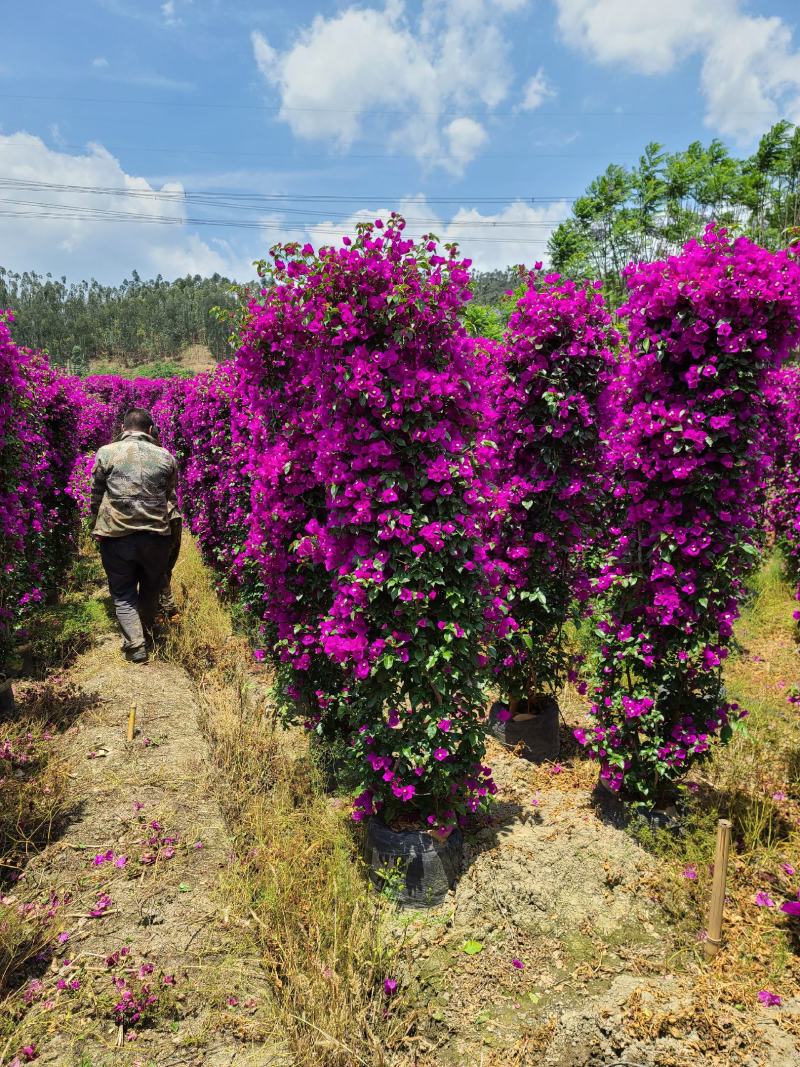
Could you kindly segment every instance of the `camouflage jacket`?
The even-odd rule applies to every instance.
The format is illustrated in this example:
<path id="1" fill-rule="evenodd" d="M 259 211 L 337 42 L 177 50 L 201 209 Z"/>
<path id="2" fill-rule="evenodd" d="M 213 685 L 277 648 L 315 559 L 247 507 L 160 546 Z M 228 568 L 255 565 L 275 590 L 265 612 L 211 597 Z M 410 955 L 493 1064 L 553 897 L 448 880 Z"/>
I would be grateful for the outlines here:
<path id="1" fill-rule="evenodd" d="M 140 431 L 125 431 L 119 440 L 100 448 L 96 456 L 92 474 L 91 515 L 94 522 L 93 532 L 96 537 L 116 538 L 135 533 L 150 532 L 165 536 L 170 535 L 170 519 L 179 514 L 176 496 L 176 461 L 170 453 L 156 444 L 148 434 Z"/>

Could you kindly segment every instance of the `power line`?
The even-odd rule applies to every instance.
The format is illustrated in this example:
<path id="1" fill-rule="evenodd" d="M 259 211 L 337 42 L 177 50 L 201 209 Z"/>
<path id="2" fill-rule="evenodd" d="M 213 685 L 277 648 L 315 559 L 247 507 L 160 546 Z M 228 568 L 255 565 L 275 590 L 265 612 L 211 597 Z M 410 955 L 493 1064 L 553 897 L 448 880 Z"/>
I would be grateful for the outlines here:
<path id="1" fill-rule="evenodd" d="M 77 211 L 71 210 L 58 210 L 58 205 L 41 205 L 45 210 L 12 211 L 0 208 L 0 218 L 11 218 L 44 220 L 131 223 L 137 225 L 183 225 L 219 227 L 253 230 L 265 230 L 269 224 L 258 220 L 234 220 L 148 215 L 130 212 L 102 212 L 102 209 Z M 545 243 L 546 237 L 532 236 L 528 239 L 496 238 L 464 234 L 457 239 L 471 243 L 489 243 L 523 245 L 527 246 Z M 341 227 L 311 221 L 306 223 L 294 222 L 290 228 L 301 228 L 314 233 L 339 237 L 343 236 Z M 408 236 L 417 239 L 425 235 L 421 231 L 415 234 L 407 231 Z M 21 206 L 19 202 L 0 200 L 0 204 L 9 203 L 13 206 Z M 556 219 L 548 226 L 558 224 Z"/>
<path id="2" fill-rule="evenodd" d="M 97 195 L 109 195 L 137 199 L 152 199 L 167 202 L 180 202 L 189 201 L 215 203 L 232 202 L 251 202 L 272 204 L 286 202 L 335 204 L 345 202 L 362 204 L 366 201 L 413 202 L 416 197 L 405 194 L 323 194 L 267 193 L 183 189 L 179 190 L 140 189 L 116 186 L 80 185 L 19 178 L 0 178 L 0 188 L 8 188 Z M 550 204 L 575 201 L 578 197 L 562 195 L 558 196 L 500 196 L 470 197 L 470 202 L 497 206 L 516 202 Z M 425 197 L 426 204 L 461 204 L 464 199 L 463 195 Z"/>
<path id="3" fill-rule="evenodd" d="M 118 145 L 103 142 L 103 148 L 118 153 L 137 153 L 219 157 L 229 159 L 262 159 L 301 162 L 319 162 L 319 154 L 300 156 L 293 153 L 255 152 L 244 152 L 236 150 L 213 150 L 189 146 L 170 147 Z M 607 152 L 587 153 L 532 152 L 520 153 L 493 153 L 481 152 L 481 159 L 607 159 Z M 347 162 L 355 160 L 386 159 L 398 159 L 399 153 L 348 153 L 346 157 L 328 157 L 328 160 Z M 86 152 L 87 143 L 61 143 L 52 147 L 45 145 L 46 150 L 59 153 L 67 151 Z M 30 143 L 18 144 L 0 144 L 0 151 L 30 151 Z M 368 146 L 370 142 L 361 142 Z"/>
<path id="4" fill-rule="evenodd" d="M 193 101 L 162 98 L 156 100 L 119 97 L 74 96 L 39 94 L 9 94 L 0 94 L 0 99 L 91 103 L 101 104 L 191 108 L 202 108 L 218 110 L 248 110 L 296 113 L 367 114 L 410 118 L 421 117 L 464 117 L 465 109 L 449 110 L 445 109 L 428 111 L 424 110 L 322 107 L 318 106 L 293 107 L 281 104 L 271 105 L 264 102 L 254 104 L 220 101 Z M 487 109 L 487 117 L 524 118 L 534 120 L 555 119 L 563 117 L 598 118 L 663 117 L 674 118 L 675 110 L 635 110 L 593 111 L 581 110 L 538 111 L 531 113 L 517 110 L 501 111 Z M 729 112 L 736 115 L 773 115 L 772 109 L 748 109 Z"/>

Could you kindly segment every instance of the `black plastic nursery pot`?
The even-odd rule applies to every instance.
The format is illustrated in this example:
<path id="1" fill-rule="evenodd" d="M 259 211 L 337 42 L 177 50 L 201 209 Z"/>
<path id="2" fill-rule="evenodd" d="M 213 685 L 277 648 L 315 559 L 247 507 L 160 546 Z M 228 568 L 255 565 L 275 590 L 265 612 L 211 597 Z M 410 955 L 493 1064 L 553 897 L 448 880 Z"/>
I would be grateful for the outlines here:
<path id="1" fill-rule="evenodd" d="M 463 835 L 456 827 L 443 842 L 426 831 L 395 831 L 374 816 L 368 821 L 366 844 L 366 856 L 373 884 L 378 888 L 390 885 L 400 906 L 418 908 L 434 907 L 441 904 L 456 881 L 461 870 L 463 857 Z"/>
<path id="2" fill-rule="evenodd" d="M 492 735 L 507 748 L 514 749 L 518 746 L 522 757 L 537 763 L 557 760 L 560 750 L 560 715 L 558 703 L 553 697 L 543 696 L 538 699 L 529 712 L 527 701 L 521 702 L 515 715 L 508 719 L 499 718 L 497 713 L 508 713 L 507 706 L 499 702 L 493 703 L 489 716 L 489 725 Z"/>
<path id="3" fill-rule="evenodd" d="M 654 830 L 664 829 L 677 833 L 681 830 L 682 825 L 681 812 L 675 802 L 666 799 L 660 803 L 644 808 L 632 798 L 611 789 L 603 778 L 599 777 L 595 792 L 595 797 L 599 806 L 619 826 L 638 823 Z"/>

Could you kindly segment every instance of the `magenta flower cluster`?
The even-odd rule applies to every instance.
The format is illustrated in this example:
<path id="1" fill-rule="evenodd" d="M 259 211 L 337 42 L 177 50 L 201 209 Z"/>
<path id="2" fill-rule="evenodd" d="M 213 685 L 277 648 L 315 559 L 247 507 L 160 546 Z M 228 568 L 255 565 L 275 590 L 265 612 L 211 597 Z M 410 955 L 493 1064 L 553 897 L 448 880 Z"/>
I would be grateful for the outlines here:
<path id="1" fill-rule="evenodd" d="M 619 510 L 613 521 L 609 558 L 594 582 L 594 622 L 598 633 L 591 724 L 576 735 L 601 766 L 602 779 L 612 788 L 649 802 L 660 801 L 665 787 L 708 751 L 715 737 L 726 737 L 742 712 L 726 700 L 722 679 L 746 575 L 758 557 L 771 439 L 764 389 L 769 372 L 780 366 L 800 337 L 800 265 L 786 252 L 772 253 L 711 227 L 702 240 L 690 242 L 680 256 L 626 270 L 629 300 L 621 311 L 629 320 L 630 348 L 608 405 L 606 460 Z"/>
<path id="2" fill-rule="evenodd" d="M 488 413 L 497 420 L 489 435 L 497 445 L 493 465 L 494 500 L 493 528 L 488 531 L 497 602 L 498 684 L 514 699 L 560 689 L 567 671 L 566 622 L 577 615 L 588 597 L 590 568 L 605 521 L 606 486 L 601 471 L 600 400 L 616 370 L 619 338 L 600 292 L 600 283 L 588 288 L 536 270 L 526 280 L 528 285 L 511 315 L 501 349 L 501 374 L 495 378 L 496 398 Z"/>
<path id="3" fill-rule="evenodd" d="M 69 495 L 75 502 L 83 518 L 88 517 L 90 500 L 92 466 L 97 449 L 113 440 L 119 435 L 125 413 L 135 406 L 152 411 L 167 386 L 166 380 L 141 378 L 132 380 L 104 375 L 88 377 L 74 384 L 79 400 L 77 429 L 79 454 L 73 466 L 67 489 Z"/>

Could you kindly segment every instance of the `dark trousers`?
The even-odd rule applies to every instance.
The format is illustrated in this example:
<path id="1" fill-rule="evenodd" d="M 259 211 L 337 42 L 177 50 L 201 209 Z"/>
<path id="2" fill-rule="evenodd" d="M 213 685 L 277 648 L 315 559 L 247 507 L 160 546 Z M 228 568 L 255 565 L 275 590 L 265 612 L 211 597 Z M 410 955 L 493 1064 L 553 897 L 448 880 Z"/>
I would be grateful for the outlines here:
<path id="1" fill-rule="evenodd" d="M 152 628 L 169 560 L 172 538 L 148 532 L 140 532 L 117 538 L 98 538 L 99 549 L 115 611 L 124 639 L 124 647 L 132 652 L 145 644 L 145 632 Z"/>

